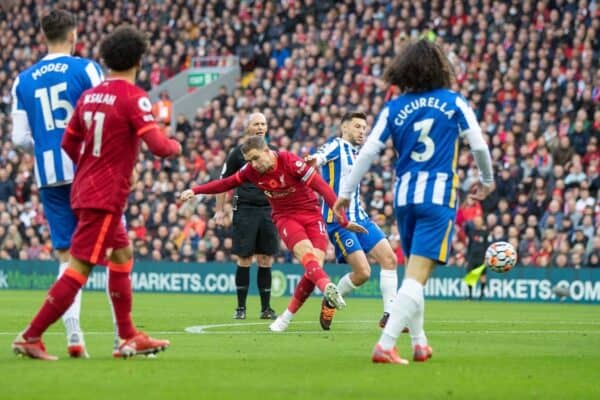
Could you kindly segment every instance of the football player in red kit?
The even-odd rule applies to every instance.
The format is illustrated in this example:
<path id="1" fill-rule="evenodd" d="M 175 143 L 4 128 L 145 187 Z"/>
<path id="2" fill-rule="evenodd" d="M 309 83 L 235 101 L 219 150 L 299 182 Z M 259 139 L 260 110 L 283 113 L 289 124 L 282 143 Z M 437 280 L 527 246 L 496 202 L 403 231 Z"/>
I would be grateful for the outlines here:
<path id="1" fill-rule="evenodd" d="M 235 174 L 223 179 L 210 182 L 184 191 L 181 196 L 182 201 L 187 201 L 197 194 L 215 194 L 225 192 L 245 182 L 251 182 L 265 193 L 272 207 L 272 217 L 281 238 L 305 268 L 305 272 L 296 289 L 286 311 L 273 322 L 270 327 L 272 331 L 284 331 L 295 313 L 310 295 L 316 286 L 322 291 L 330 303 L 339 309 L 345 307 L 345 303 L 337 288 L 322 267 L 328 242 L 325 224 L 322 218 L 320 203 L 314 191 L 322 195 L 327 203 L 333 205 L 336 199 L 335 193 L 314 169 L 297 156 L 285 151 L 276 152 L 270 149 L 261 136 L 249 137 L 241 147 L 244 158 L 248 163 Z M 340 225 L 350 230 L 364 233 L 364 228 L 347 220 L 344 212 L 338 216 Z"/>
<path id="2" fill-rule="evenodd" d="M 180 154 L 181 146 L 177 141 L 166 138 L 152 117 L 150 101 L 144 91 L 134 85 L 141 58 L 147 47 L 145 36 L 133 27 L 125 26 L 117 29 L 105 38 L 100 46 L 101 55 L 110 70 L 107 80 L 82 94 L 64 135 L 62 147 L 77 166 L 71 194 L 71 205 L 79 221 L 72 239 L 70 264 L 65 272 L 50 289 L 45 302 L 30 324 L 11 345 L 16 353 L 39 359 L 52 360 L 58 359 L 46 353 L 41 337 L 48 327 L 58 319 L 70 305 L 79 289 L 84 286 L 94 264 L 106 265 L 108 269 L 108 285 L 121 343 L 113 355 L 126 357 L 138 354 L 155 353 L 168 347 L 170 341 L 154 339 L 137 330 L 131 318 L 132 294 L 130 275 L 133 265 L 133 252 L 124 226 L 121 222 L 131 184 L 130 180 L 142 140 L 154 154 L 163 157 Z"/>

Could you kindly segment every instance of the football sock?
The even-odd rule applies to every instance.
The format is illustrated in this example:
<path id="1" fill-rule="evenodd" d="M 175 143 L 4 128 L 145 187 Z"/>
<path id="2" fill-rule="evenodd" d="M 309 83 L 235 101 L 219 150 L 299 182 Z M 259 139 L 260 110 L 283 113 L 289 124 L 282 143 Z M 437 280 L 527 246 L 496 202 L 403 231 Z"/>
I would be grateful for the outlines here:
<path id="1" fill-rule="evenodd" d="M 472 299 L 472 295 L 473 287 L 471 285 L 467 285 L 468 287 L 468 299 Z"/>
<path id="2" fill-rule="evenodd" d="M 68 340 L 70 338 L 71 334 L 76 333 L 82 335 L 81 330 L 80 325 L 80 320 L 81 296 L 82 291 L 78 291 L 71 305 L 62 316 L 62 320 L 66 330 L 67 338 Z M 59 278 L 67 268 L 69 264 L 68 262 L 64 262 L 59 264 Z M 81 337 L 82 341 L 83 339 L 81 335 Z"/>
<path id="3" fill-rule="evenodd" d="M 419 308 L 419 302 L 423 295 L 423 287 L 420 283 L 413 279 L 408 278 L 404 280 L 390 309 L 391 310 L 389 319 L 378 342 L 384 350 L 390 350 L 395 346 L 397 339 L 404 327 L 409 325 L 417 313 Z"/>
<path id="4" fill-rule="evenodd" d="M 261 304 L 261 311 L 267 310 L 270 306 L 271 287 L 272 279 L 271 272 L 271 268 L 265 268 L 259 266 L 257 273 L 257 284 L 259 292 Z"/>
<path id="5" fill-rule="evenodd" d="M 45 331 L 52 323 L 56 322 L 72 303 L 77 293 L 85 283 L 87 279 L 84 275 L 74 269 L 68 268 L 51 287 L 44 303 L 23 334 L 24 339 L 33 339 L 40 338 Z"/>
<path id="6" fill-rule="evenodd" d="M 137 332 L 131 317 L 132 305 L 132 292 L 130 272 L 118 271 L 111 269 L 109 264 L 109 278 L 108 282 L 111 300 L 119 334 L 120 339 L 129 339 L 136 335 Z"/>
<path id="7" fill-rule="evenodd" d="M 112 319 L 114 335 L 113 340 L 113 350 L 117 350 L 120 344 L 120 339 L 118 331 L 118 326 L 116 321 L 116 317 L 112 300 L 110 293 L 109 285 L 110 275 L 108 269 L 106 269 L 106 286 L 105 290 L 109 302 Z"/>
<path id="8" fill-rule="evenodd" d="M 246 308 L 246 302 L 249 285 L 250 277 L 250 268 L 238 265 L 236 270 L 236 274 L 235 279 L 237 296 L 238 304 L 238 308 Z"/>
<path id="9" fill-rule="evenodd" d="M 324 271 L 315 255 L 311 253 L 306 253 L 301 261 L 306 271 L 305 276 L 311 281 L 323 292 L 325 291 L 325 286 L 332 281 L 330 279 L 325 271 Z"/>
<path id="10" fill-rule="evenodd" d="M 286 309 L 281 315 L 280 318 L 285 321 L 289 323 L 292 319 L 294 315 L 295 314 L 288 310 L 290 309 Z"/>
<path id="11" fill-rule="evenodd" d="M 481 283 L 481 287 L 480 298 L 481 298 L 485 297 L 485 293 L 484 290 L 485 292 L 486 283 Z"/>
<path id="12" fill-rule="evenodd" d="M 353 284 L 353 283 L 350 278 L 351 273 L 347 273 L 341 278 L 337 284 L 340 294 L 344 297 L 348 294 L 352 292 L 357 286 Z"/>
<path id="13" fill-rule="evenodd" d="M 427 338 L 425 334 L 424 327 L 424 299 L 422 296 L 418 301 L 417 307 L 417 311 L 413 318 L 409 321 L 407 326 L 409 330 L 411 338 L 412 346 L 419 345 L 427 345 L 428 343 Z"/>
<path id="14" fill-rule="evenodd" d="M 306 273 L 301 279 L 295 289 L 287 309 L 294 315 L 312 293 L 316 285 L 307 277 Z"/>
<path id="15" fill-rule="evenodd" d="M 380 274 L 380 289 L 382 296 L 384 312 L 390 312 L 391 304 L 393 303 L 396 293 L 398 289 L 398 278 L 396 270 L 381 269 Z"/>

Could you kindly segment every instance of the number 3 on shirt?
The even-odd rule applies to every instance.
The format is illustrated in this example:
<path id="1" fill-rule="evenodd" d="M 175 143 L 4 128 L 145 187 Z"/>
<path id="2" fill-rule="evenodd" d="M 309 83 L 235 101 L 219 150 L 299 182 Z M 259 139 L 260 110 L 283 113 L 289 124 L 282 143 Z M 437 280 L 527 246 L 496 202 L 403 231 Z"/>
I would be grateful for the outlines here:
<path id="1" fill-rule="evenodd" d="M 104 112 L 95 112 L 87 111 L 83 113 L 83 118 L 87 129 L 90 130 L 93 122 L 94 124 L 94 136 L 92 154 L 93 156 L 98 157 L 100 156 L 102 141 L 103 127 L 105 116 Z"/>
<path id="2" fill-rule="evenodd" d="M 435 149 L 435 144 L 432 139 L 428 136 L 431 130 L 434 120 L 433 118 L 428 118 L 414 123 L 414 131 L 419 132 L 419 136 L 417 139 L 417 141 L 423 144 L 425 148 L 422 152 L 412 151 L 411 154 L 411 159 L 418 162 L 424 162 L 429 160 L 433 156 Z"/>

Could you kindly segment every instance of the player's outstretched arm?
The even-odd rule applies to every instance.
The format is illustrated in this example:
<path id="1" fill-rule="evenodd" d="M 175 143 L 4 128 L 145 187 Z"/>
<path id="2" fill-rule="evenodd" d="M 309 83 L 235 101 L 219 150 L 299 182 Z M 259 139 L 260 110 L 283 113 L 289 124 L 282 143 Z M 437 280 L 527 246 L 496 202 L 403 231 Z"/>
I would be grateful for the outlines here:
<path id="1" fill-rule="evenodd" d="M 234 188 L 240 185 L 243 181 L 243 180 L 239 173 L 237 173 L 226 178 L 212 181 L 205 184 L 199 185 L 187 190 L 183 191 L 180 197 L 181 201 L 186 201 L 198 194 L 217 194 L 225 192 Z"/>
<path id="2" fill-rule="evenodd" d="M 153 154 L 160 157 L 166 157 L 181 154 L 182 149 L 180 143 L 173 139 L 168 138 L 162 133 L 157 125 L 150 125 L 148 130 L 143 133 L 142 139 L 148 146 L 148 147 Z"/>
<path id="3" fill-rule="evenodd" d="M 333 140 L 327 143 L 326 143 L 319 148 L 316 153 L 304 156 L 304 161 L 309 165 L 315 167 L 319 167 L 327 162 L 335 159 L 340 156 L 340 150 L 339 141 Z"/>
<path id="4" fill-rule="evenodd" d="M 322 196 L 328 206 L 332 209 L 336 201 L 336 194 L 317 172 L 314 172 L 308 181 L 308 186 Z M 356 232 L 363 233 L 367 233 L 367 231 L 361 226 L 348 220 L 344 209 L 339 213 L 334 213 L 339 224 L 346 229 Z"/>

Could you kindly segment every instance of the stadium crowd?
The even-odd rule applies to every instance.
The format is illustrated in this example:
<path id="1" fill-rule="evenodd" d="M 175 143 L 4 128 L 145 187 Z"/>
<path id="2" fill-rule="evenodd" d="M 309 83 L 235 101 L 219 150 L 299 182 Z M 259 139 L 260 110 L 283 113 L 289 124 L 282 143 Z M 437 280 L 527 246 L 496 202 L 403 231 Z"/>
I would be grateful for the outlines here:
<path id="1" fill-rule="evenodd" d="M 163 161 L 152 158 L 148 152 L 141 153 L 126 215 L 137 259 L 164 260 L 184 262 L 225 261 L 231 260 L 231 226 L 217 226 L 212 219 L 214 197 L 198 197 L 196 204 L 179 206 L 175 199 L 183 189 L 218 177 L 226 155 L 242 134 L 245 115 L 259 110 L 268 117 L 270 144 L 304 156 L 339 132 L 338 121 L 349 109 L 367 112 L 371 126 L 389 90 L 379 81 L 386 64 L 406 39 L 424 36 L 441 44 L 453 62 L 456 78 L 454 87 L 472 103 L 489 144 L 496 171 L 496 192 L 482 204 L 461 196 L 450 265 L 466 265 L 466 226 L 476 216 L 483 215 L 492 240 L 508 240 L 519 250 L 519 265 L 570 267 L 600 267 L 600 6 L 596 1 L 555 0 L 525 1 L 460 0 L 366 1 L 293 0 L 267 1 L 168 0 L 149 2 L 98 0 L 91 2 L 67 1 L 63 5 L 79 17 L 78 55 L 98 60 L 98 39 L 122 22 L 131 22 L 150 34 L 150 51 L 142 65 L 137 84 L 148 90 L 189 66 L 193 57 L 238 55 L 245 77 L 232 94 L 224 90 L 208 104 L 200 104 L 193 120 L 178 115 L 175 127 L 166 127 L 185 147 L 182 157 Z M 33 0 L 25 0 L 0 13 L 0 259 L 52 259 L 49 234 L 32 174 L 32 156 L 13 147 L 10 138 L 11 87 L 16 74 L 46 54 L 39 28 L 39 18 L 50 6 Z M 390 143 L 361 185 L 366 209 L 385 231 L 402 260 L 392 203 L 394 152 Z M 461 145 L 458 160 L 461 193 L 467 193 L 479 176 L 466 146 Z M 291 255 L 282 248 L 277 262 L 291 261 Z"/>

